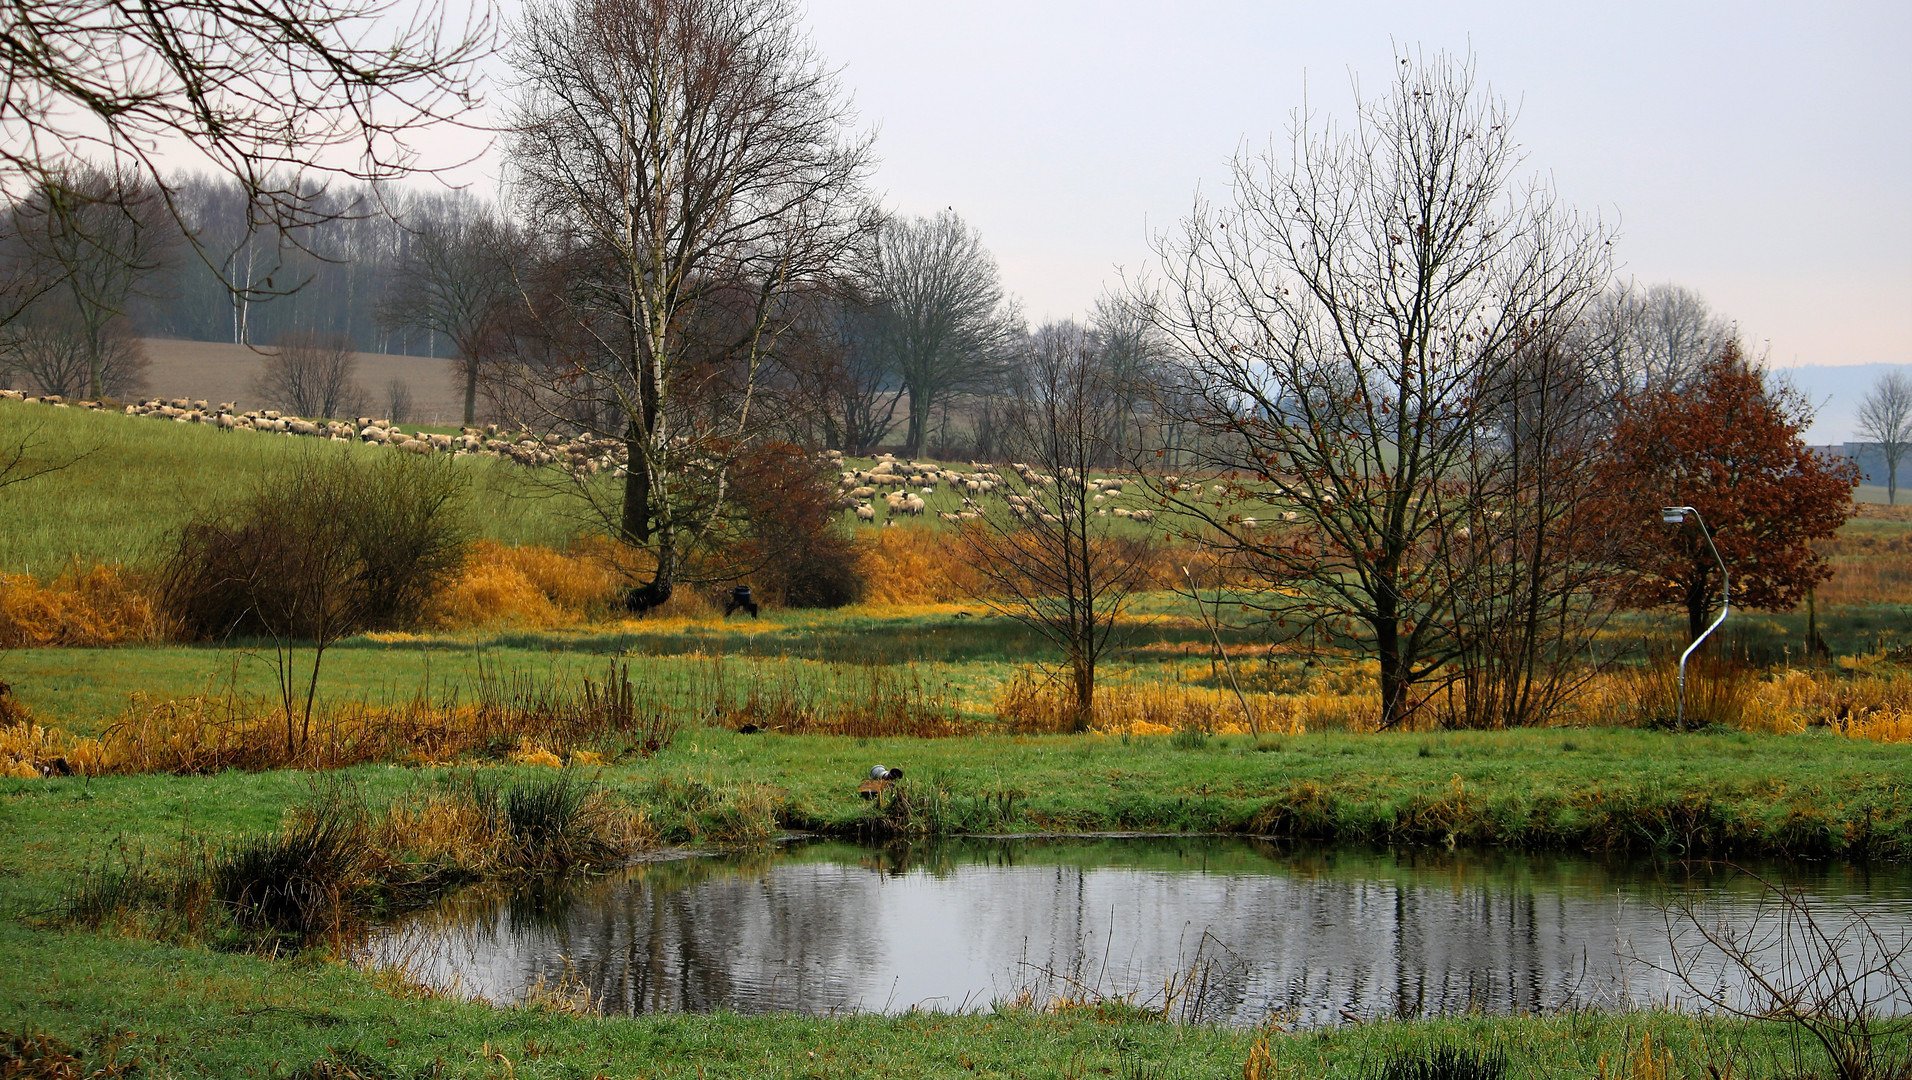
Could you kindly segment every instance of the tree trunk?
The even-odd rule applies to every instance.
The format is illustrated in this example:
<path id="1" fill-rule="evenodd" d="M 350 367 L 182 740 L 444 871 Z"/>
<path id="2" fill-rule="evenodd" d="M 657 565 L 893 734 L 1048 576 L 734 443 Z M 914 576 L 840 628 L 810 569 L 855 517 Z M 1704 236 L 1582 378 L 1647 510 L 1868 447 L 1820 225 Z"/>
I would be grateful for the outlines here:
<path id="1" fill-rule="evenodd" d="M 1689 623 L 1688 644 L 1698 640 L 1705 627 L 1708 610 L 1709 586 L 1710 575 L 1702 568 L 1696 567 L 1692 576 L 1688 579 L 1685 598 Z"/>
<path id="2" fill-rule="evenodd" d="M 1379 681 L 1382 701 L 1380 729 L 1387 730 L 1396 728 L 1408 718 L 1408 684 L 1406 667 L 1401 658 L 1398 625 L 1393 619 L 1376 624 L 1379 667 Z"/>
<path id="3" fill-rule="evenodd" d="M 912 387 L 909 391 L 910 401 L 908 427 L 905 449 L 907 458 L 916 458 L 922 455 L 929 419 L 929 395 L 919 393 Z"/>
<path id="4" fill-rule="evenodd" d="M 619 537 L 626 545 L 637 546 L 647 544 L 651 537 L 651 520 L 650 509 L 651 479 L 647 453 L 649 444 L 634 421 L 628 427 L 625 439 L 627 467 Z"/>
<path id="5" fill-rule="evenodd" d="M 474 356 L 469 356 L 464 359 L 465 377 L 464 412 L 463 425 L 470 428 L 475 422 L 475 404 L 478 376 L 478 359 Z"/>
<path id="6" fill-rule="evenodd" d="M 1084 733 L 1088 731 L 1093 718 L 1095 677 L 1094 662 L 1085 651 L 1078 650 L 1072 660 L 1075 700 L 1075 714 L 1071 728 L 1074 733 Z"/>

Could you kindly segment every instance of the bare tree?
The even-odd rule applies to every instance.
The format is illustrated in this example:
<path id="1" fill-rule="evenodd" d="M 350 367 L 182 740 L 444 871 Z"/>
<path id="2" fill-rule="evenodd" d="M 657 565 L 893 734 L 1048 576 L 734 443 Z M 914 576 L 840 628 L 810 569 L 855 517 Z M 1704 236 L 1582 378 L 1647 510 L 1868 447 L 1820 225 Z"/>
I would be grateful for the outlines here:
<path id="1" fill-rule="evenodd" d="M 394 272 L 395 289 L 381 309 L 380 318 L 386 325 L 411 327 L 445 335 L 456 352 L 454 366 L 464 387 L 464 425 L 474 424 L 480 376 L 488 351 L 488 343 L 497 337 L 502 311 L 518 293 L 516 243 L 510 226 L 482 207 L 458 216 L 428 220 L 416 230 Z"/>
<path id="2" fill-rule="evenodd" d="M 1004 362 L 1020 328 L 1014 310 L 1006 305 L 995 260 L 982 245 L 980 233 L 969 228 L 954 211 L 945 210 L 933 218 L 891 219 L 880 229 L 868 273 L 881 316 L 881 348 L 897 381 L 908 392 L 909 406 L 905 444 L 908 455 L 921 455 L 928 439 L 932 414 L 952 396 L 985 387 L 1001 377 Z"/>
<path id="3" fill-rule="evenodd" d="M 547 353 L 543 401 L 565 401 L 558 415 L 621 442 L 628 462 L 618 503 L 603 506 L 614 535 L 655 555 L 653 578 L 626 601 L 639 611 L 669 599 L 687 543 L 719 513 L 728 479 L 722 463 L 753 430 L 753 394 L 770 348 L 787 323 L 789 294 L 828 275 L 864 227 L 861 181 L 870 167 L 869 140 L 849 136 L 851 114 L 834 77 L 802 36 L 793 0 L 541 0 L 527 7 L 512 55 L 520 76 L 511 157 L 526 217 L 554 237 L 548 246 L 562 271 L 550 315 L 568 320 L 582 347 Z M 686 484 L 707 494 L 690 499 Z"/>
<path id="4" fill-rule="evenodd" d="M 1045 325 L 1030 337 L 1015 366 L 1001 433 L 1006 452 L 1019 459 L 1018 483 L 998 490 L 989 511 L 963 530 L 974 568 L 986 585 L 977 599 L 1042 635 L 1063 653 L 1074 697 L 1073 730 L 1086 731 L 1093 720 L 1097 665 L 1113 639 L 1119 615 L 1148 571 L 1149 548 L 1141 538 L 1117 534 L 1112 527 L 1122 520 L 1098 508 L 1102 498 L 1091 482 L 1091 469 L 1107 465 L 1117 451 L 1109 436 L 1119 430 L 1124 398 L 1099 341 L 1075 323 Z"/>
<path id="5" fill-rule="evenodd" d="M 411 419 L 413 399 L 409 385 L 402 379 L 394 377 L 386 383 L 384 417 L 393 423 L 403 423 Z"/>
<path id="6" fill-rule="evenodd" d="M 1584 328 L 1554 328 L 1567 334 L 1533 342 L 1492 387 L 1492 408 L 1473 429 L 1474 443 L 1450 477 L 1470 492 L 1464 523 L 1438 537 L 1434 549 L 1454 587 L 1455 662 L 1442 722 L 1453 727 L 1496 728 L 1541 724 L 1597 672 L 1585 662 L 1588 647 L 1613 613 L 1613 605 L 1603 601 L 1630 566 L 1628 535 L 1612 518 L 1606 489 L 1590 464 L 1603 458 L 1615 393 L 1600 375 L 1605 357 L 1587 352 Z"/>
<path id="7" fill-rule="evenodd" d="M 57 294 L 41 300 L 0 331 L 0 373 L 41 393 L 71 398 L 85 395 L 97 388 L 96 395 L 125 399 L 143 392 L 150 363 L 140 339 L 131 332 L 124 319 L 114 319 L 93 330 L 65 297 Z"/>
<path id="8" fill-rule="evenodd" d="M 274 405 L 306 418 L 332 418 L 355 415 L 362 407 L 366 396 L 355 380 L 358 357 L 343 336 L 302 333 L 285 336 L 263 359 L 263 367 L 255 391 Z"/>
<path id="9" fill-rule="evenodd" d="M 1701 295 L 1674 283 L 1658 283 L 1642 290 L 1631 282 L 1611 289 L 1601 296 L 1588 313 L 1587 332 L 1606 341 L 1610 347 L 1602 351 L 1606 364 L 1606 376 L 1616 389 L 1650 392 L 1680 386 L 1702 364 L 1716 355 L 1737 334 L 1731 321 L 1714 314 Z"/>
<path id="10" fill-rule="evenodd" d="M 1271 625 L 1324 623 L 1378 658 L 1383 726 L 1399 725 L 1414 711 L 1417 684 L 1442 668 L 1459 649 L 1455 620 L 1460 584 L 1436 555 L 1445 538 L 1468 526 L 1487 495 L 1461 480 L 1509 371 L 1530 346 L 1575 319 L 1608 277 L 1606 237 L 1557 206 L 1548 188 L 1512 181 L 1519 158 L 1505 102 L 1477 88 L 1472 63 L 1441 56 L 1401 58 L 1386 99 L 1358 98 L 1356 123 L 1346 134 L 1299 114 L 1288 151 L 1235 160 L 1232 206 L 1199 201 L 1178 232 L 1157 240 L 1169 296 L 1157 307 L 1159 324 L 1185 354 L 1189 396 L 1170 400 L 1206 437 L 1181 451 L 1187 465 L 1157 485 L 1173 511 L 1246 582 L 1261 587 L 1245 601 Z"/>
<path id="11" fill-rule="evenodd" d="M 109 345 L 108 326 L 126 315 L 130 302 L 149 277 L 167 263 L 175 232 L 162 226 L 161 198 L 156 189 L 137 174 L 76 165 L 48 172 L 30 196 L 14 208 L 12 219 L 22 244 L 36 253 L 43 264 L 55 270 L 72 302 L 69 309 L 78 320 L 88 370 L 84 393 L 96 399 L 106 394 L 103 377 Z"/>
<path id="12" fill-rule="evenodd" d="M 1896 483 L 1898 469 L 1912 443 L 1912 378 L 1899 371 L 1890 371 L 1882 376 L 1863 400 L 1857 414 L 1858 433 L 1862 439 L 1873 444 L 1884 459 L 1889 504 L 1896 503 Z"/>
<path id="13" fill-rule="evenodd" d="M 777 357 L 783 376 L 791 420 L 817 430 L 824 447 L 861 455 L 882 442 L 896 427 L 905 391 L 888 367 L 882 351 L 883 314 L 852 284 L 804 297 L 801 312 L 784 336 Z"/>
<path id="14" fill-rule="evenodd" d="M 440 4 L 421 4 L 405 23 L 386 21 L 393 8 L 379 0 L 174 0 L 162 5 L 128 5 L 98 0 L 7 0 L 4 9 L 5 91 L 0 96 L 0 189 L 13 198 L 57 182 L 72 156 L 89 154 L 108 162 L 108 171 L 155 185 L 164 207 L 185 225 L 159 156 L 183 142 L 242 187 L 255 222 L 286 228 L 310 223 L 325 213 L 314 202 L 316 176 L 342 176 L 375 184 L 416 170 L 405 136 L 422 125 L 457 120 L 478 104 L 469 67 L 490 48 L 489 13 L 481 6 L 462 18 Z M 201 249 L 209 266 L 222 266 L 222 253 Z"/>

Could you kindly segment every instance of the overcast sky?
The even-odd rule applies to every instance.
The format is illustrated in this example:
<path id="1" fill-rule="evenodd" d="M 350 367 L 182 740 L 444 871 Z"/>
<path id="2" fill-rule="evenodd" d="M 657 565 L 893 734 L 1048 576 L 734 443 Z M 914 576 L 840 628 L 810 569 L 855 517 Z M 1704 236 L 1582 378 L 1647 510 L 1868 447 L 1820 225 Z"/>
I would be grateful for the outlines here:
<path id="1" fill-rule="evenodd" d="M 841 69 L 864 122 L 880 127 L 875 185 L 894 210 L 927 214 L 950 206 L 980 230 L 1032 322 L 1084 314 L 1102 289 L 1148 262 L 1148 236 L 1186 214 L 1198 185 L 1219 195 L 1230 154 L 1282 135 L 1304 96 L 1317 112 L 1347 118 L 1353 78 L 1382 94 L 1396 48 L 1474 52 L 1481 77 L 1516 105 L 1529 170 L 1550 176 L 1565 200 L 1619 224 L 1621 273 L 1647 283 L 1670 279 L 1698 290 L 1780 366 L 1912 360 L 1912 4 L 1613 4 L 1133 2 L 810 0 L 810 28 L 819 50 Z"/>

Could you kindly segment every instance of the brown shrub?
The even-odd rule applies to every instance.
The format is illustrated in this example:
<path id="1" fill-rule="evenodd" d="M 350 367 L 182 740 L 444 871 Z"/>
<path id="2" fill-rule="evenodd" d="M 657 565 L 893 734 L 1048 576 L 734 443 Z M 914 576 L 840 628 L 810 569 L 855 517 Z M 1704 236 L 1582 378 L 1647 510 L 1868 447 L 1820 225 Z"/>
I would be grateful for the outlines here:
<path id="1" fill-rule="evenodd" d="M 44 584 L 29 575 L 0 575 L 0 648 L 63 646 L 91 647 L 163 639 L 166 635 L 156 604 L 144 580 L 118 567 L 98 566 L 71 567 L 52 581 Z"/>

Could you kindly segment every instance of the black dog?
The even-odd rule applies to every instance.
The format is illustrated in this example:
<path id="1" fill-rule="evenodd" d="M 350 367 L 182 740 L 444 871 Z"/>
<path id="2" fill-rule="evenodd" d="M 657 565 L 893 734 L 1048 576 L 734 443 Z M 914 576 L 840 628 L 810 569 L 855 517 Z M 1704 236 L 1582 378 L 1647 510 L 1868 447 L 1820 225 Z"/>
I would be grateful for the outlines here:
<path id="1" fill-rule="evenodd" d="M 754 618 L 758 617 L 759 606 L 752 598 L 751 586 L 746 585 L 739 585 L 734 588 L 726 605 L 725 616 L 727 618 L 740 608 L 746 611 Z"/>

